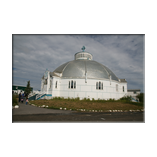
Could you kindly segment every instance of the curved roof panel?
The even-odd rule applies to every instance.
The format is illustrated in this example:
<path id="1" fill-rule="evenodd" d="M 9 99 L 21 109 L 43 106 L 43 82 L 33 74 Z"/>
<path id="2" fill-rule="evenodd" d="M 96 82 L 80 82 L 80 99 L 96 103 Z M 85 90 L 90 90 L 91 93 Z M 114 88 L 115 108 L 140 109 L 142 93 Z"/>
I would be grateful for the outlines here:
<path id="1" fill-rule="evenodd" d="M 87 73 L 87 78 L 92 78 L 97 79 L 101 78 L 102 79 L 109 79 L 111 74 L 111 79 L 114 80 L 118 81 L 119 80 L 116 76 L 110 69 L 103 65 L 95 61 L 91 60 L 74 60 L 63 64 L 53 71 L 54 75 L 55 73 L 59 73 L 63 74 L 60 76 L 63 78 L 85 78 L 85 73 Z"/>

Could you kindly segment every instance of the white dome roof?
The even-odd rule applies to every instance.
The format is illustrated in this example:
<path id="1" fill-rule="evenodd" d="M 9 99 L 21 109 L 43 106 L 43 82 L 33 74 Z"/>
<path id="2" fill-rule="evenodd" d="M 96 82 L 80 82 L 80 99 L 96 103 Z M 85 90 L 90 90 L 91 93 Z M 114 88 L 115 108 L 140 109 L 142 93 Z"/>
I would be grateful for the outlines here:
<path id="1" fill-rule="evenodd" d="M 112 80 L 119 81 L 119 80 L 116 76 L 110 69 L 103 65 L 95 61 L 91 60 L 75 60 L 63 64 L 53 71 L 52 75 L 58 76 L 64 78 L 85 78 L 85 73 L 87 73 L 87 78 L 96 79 L 110 79 L 110 75 Z"/>
<path id="2" fill-rule="evenodd" d="M 92 79 L 110 79 L 110 75 L 112 80 L 119 81 L 119 80 L 116 76 L 110 69 L 103 65 L 97 62 L 92 60 L 93 58 L 92 54 L 88 53 L 90 52 L 85 52 L 85 47 L 83 46 L 82 50 L 84 51 L 76 53 L 74 57 L 75 59 L 75 60 L 65 63 L 60 66 L 52 72 L 50 73 L 52 77 L 53 76 L 57 76 L 63 78 L 85 78 L 87 75 L 87 78 Z"/>

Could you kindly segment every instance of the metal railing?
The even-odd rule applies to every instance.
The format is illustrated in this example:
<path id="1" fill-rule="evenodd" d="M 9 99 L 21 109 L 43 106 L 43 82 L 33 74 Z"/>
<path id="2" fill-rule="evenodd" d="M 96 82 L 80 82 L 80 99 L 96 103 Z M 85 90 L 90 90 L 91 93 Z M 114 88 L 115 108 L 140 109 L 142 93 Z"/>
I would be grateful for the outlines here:
<path id="1" fill-rule="evenodd" d="M 40 94 L 36 95 L 36 100 L 40 98 L 44 95 L 46 94 L 44 93 L 45 94 Z"/>
<path id="2" fill-rule="evenodd" d="M 31 93 L 28 95 L 28 99 L 29 98 L 35 95 L 35 93 Z"/>

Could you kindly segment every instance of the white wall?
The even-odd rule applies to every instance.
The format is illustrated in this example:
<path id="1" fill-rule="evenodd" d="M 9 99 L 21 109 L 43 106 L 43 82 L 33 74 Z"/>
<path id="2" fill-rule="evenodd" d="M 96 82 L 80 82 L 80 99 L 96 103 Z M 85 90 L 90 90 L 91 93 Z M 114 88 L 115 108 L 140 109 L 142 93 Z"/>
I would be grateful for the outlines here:
<path id="1" fill-rule="evenodd" d="M 73 98 L 80 97 L 80 99 L 87 98 L 93 99 L 91 98 L 98 99 L 109 99 L 111 98 L 118 99 L 122 97 L 127 94 L 127 83 L 120 84 L 122 83 L 115 81 L 111 81 L 111 86 L 109 80 L 103 80 L 87 79 L 87 83 L 85 83 L 85 79 L 61 79 L 57 77 L 53 77 L 53 82 L 52 97 L 62 97 L 69 98 L 67 97 Z M 69 89 L 69 81 L 72 81 L 70 80 L 76 81 L 76 89 Z M 98 81 L 103 82 L 103 90 L 100 90 L 96 89 L 96 82 L 100 82 Z M 122 86 L 125 86 L 125 90 L 123 93 Z M 116 91 L 116 84 L 118 84 L 118 91 Z M 57 88 L 55 88 L 55 84 L 57 80 Z"/>
<path id="2" fill-rule="evenodd" d="M 52 97 L 62 97 L 69 98 L 67 97 L 73 98 L 80 97 L 80 99 L 87 98 L 93 99 L 91 98 L 98 99 L 109 99 L 111 98 L 118 99 L 122 97 L 127 94 L 127 83 L 122 83 L 115 81 L 111 80 L 111 82 L 110 84 L 110 80 L 105 80 L 87 79 L 87 83 L 85 83 L 85 79 L 62 79 L 58 77 L 53 76 L 53 78 L 50 78 L 50 74 L 48 71 L 48 74 L 47 85 L 43 85 L 44 83 L 44 79 L 41 80 L 41 92 L 44 93 L 48 94 L 52 94 Z M 76 89 L 72 88 L 74 89 L 69 88 L 69 81 L 72 81 L 70 80 L 76 81 Z M 103 83 L 103 90 L 96 89 L 96 82 L 100 82 Z M 52 82 L 51 89 L 50 87 L 50 79 Z M 116 89 L 116 85 L 118 85 L 118 92 Z M 125 89 L 124 93 L 123 91 L 123 85 Z M 57 89 L 56 86 L 56 80 L 57 82 Z"/>
<path id="3" fill-rule="evenodd" d="M 135 95 L 133 91 L 130 91 L 126 93 L 128 94 L 126 95 L 130 96 L 135 97 L 139 94 L 140 94 L 140 91 L 136 91 L 136 93 Z"/>
<path id="4" fill-rule="evenodd" d="M 53 86 L 53 80 L 54 79 L 50 78 L 50 72 L 48 72 L 47 85 L 44 85 L 44 81 L 46 80 L 42 79 L 41 82 L 41 93 L 50 94 L 52 94 Z M 52 82 L 51 88 L 50 85 L 50 79 Z"/>
<path id="5" fill-rule="evenodd" d="M 13 89 L 14 93 L 21 94 L 19 93 L 23 94 L 25 92 L 22 90 L 14 90 Z M 21 91 L 22 91 L 22 92 L 21 93 Z"/>

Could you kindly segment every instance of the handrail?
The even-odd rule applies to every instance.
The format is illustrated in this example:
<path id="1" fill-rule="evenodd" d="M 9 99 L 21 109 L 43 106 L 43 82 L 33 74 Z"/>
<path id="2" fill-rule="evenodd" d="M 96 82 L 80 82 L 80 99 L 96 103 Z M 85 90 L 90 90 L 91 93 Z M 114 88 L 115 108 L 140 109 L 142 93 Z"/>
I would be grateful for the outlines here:
<path id="1" fill-rule="evenodd" d="M 131 99 L 137 102 L 139 101 L 134 98 L 132 96 Z"/>
<path id="2" fill-rule="evenodd" d="M 44 93 L 45 94 L 40 94 L 36 95 L 36 100 L 43 96 L 44 95 L 46 94 Z"/>

